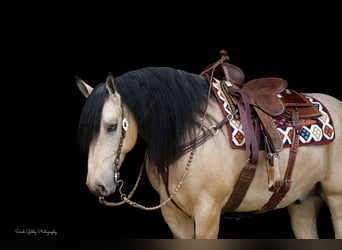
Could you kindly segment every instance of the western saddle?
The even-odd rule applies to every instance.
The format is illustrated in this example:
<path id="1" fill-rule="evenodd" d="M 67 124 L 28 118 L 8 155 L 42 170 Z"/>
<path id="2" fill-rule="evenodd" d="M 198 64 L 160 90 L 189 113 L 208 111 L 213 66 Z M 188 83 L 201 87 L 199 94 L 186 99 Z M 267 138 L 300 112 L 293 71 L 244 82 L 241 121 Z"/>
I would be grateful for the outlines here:
<path id="1" fill-rule="evenodd" d="M 245 76 L 242 70 L 238 67 L 232 64 L 228 63 L 229 58 L 225 50 L 220 50 L 221 58 L 216 62 L 210 65 L 202 71 L 201 75 L 205 76 L 210 84 L 214 81 L 220 81 L 220 86 L 231 109 L 235 119 L 240 119 L 245 136 L 245 144 L 247 157 L 247 161 L 240 174 L 239 178 L 229 199 L 223 210 L 229 212 L 237 208 L 243 199 L 254 176 L 259 154 L 261 138 L 263 138 L 266 158 L 266 166 L 268 177 L 268 188 L 273 193 L 268 202 L 259 210 L 255 213 L 265 212 L 274 209 L 284 197 L 290 188 L 291 184 L 291 176 L 295 160 L 299 145 L 299 138 L 301 129 L 303 122 L 307 123 L 312 118 L 319 117 L 321 114 L 305 96 L 293 90 L 288 89 L 288 84 L 286 80 L 278 77 L 267 77 L 259 78 L 245 82 Z M 283 143 L 273 118 L 279 116 L 289 120 L 293 130 L 288 165 L 282 179 L 279 167 L 279 153 L 283 148 Z M 226 120 L 217 125 L 221 126 L 227 122 L 227 118 Z"/>

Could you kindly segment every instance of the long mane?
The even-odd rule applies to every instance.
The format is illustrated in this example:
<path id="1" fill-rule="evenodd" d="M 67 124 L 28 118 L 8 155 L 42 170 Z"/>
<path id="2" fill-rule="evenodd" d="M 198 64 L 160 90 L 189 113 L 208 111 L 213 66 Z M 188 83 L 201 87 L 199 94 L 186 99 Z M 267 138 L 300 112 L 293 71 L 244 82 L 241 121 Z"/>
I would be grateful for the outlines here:
<path id="1" fill-rule="evenodd" d="M 130 71 L 114 79 L 115 86 L 122 99 L 123 104 L 127 106 L 134 116 L 138 126 L 139 134 L 144 140 L 149 154 L 149 158 L 160 170 L 170 162 L 176 160 L 180 146 L 184 141 L 186 135 L 194 137 L 199 125 L 198 115 L 203 116 L 207 105 L 208 91 L 209 86 L 205 77 L 185 71 L 167 67 L 147 67 L 141 69 Z M 107 97 L 106 90 L 103 83 L 96 87 L 90 96 L 88 97 L 80 117 L 79 136 L 84 144 L 88 145 L 91 141 L 98 133 L 104 99 Z"/>

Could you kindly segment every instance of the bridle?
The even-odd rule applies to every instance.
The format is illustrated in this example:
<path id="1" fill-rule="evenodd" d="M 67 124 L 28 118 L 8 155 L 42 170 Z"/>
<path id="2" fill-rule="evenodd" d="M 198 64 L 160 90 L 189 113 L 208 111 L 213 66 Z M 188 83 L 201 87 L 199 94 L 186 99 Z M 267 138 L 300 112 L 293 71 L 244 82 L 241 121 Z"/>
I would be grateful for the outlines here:
<path id="1" fill-rule="evenodd" d="M 116 206 L 121 205 L 127 202 L 132 204 L 132 201 L 128 200 L 131 198 L 134 193 L 135 189 L 136 189 L 141 177 L 144 164 L 146 157 L 146 153 L 144 159 L 141 165 L 138 177 L 133 189 L 132 190 L 127 197 L 123 192 L 122 194 L 122 189 L 124 182 L 124 181 L 120 179 L 119 165 L 122 152 L 123 143 L 126 136 L 129 124 L 128 123 L 127 119 L 125 117 L 124 107 L 122 102 L 120 99 L 121 113 L 121 133 L 117 150 L 116 156 L 113 162 L 112 167 L 114 174 L 113 180 L 114 182 L 115 187 L 119 186 L 119 191 L 121 198 L 122 202 L 109 202 L 105 200 L 105 197 L 101 196 L 99 198 L 99 202 L 102 204 L 109 206 Z"/>
<path id="2" fill-rule="evenodd" d="M 128 122 L 126 118 L 125 119 L 124 108 L 122 103 L 122 101 L 120 105 L 121 107 L 121 133 L 118 147 L 117 151 L 116 156 L 113 162 L 112 167 L 114 174 L 113 181 L 116 188 L 119 184 L 119 191 L 122 199 L 124 195 L 122 194 L 121 189 L 124 183 L 123 180 L 120 179 L 119 164 L 122 151 L 123 144 L 128 128 Z M 100 196 L 99 199 L 100 203 L 101 203 L 105 204 L 106 202 L 104 197 Z"/>
<path id="3" fill-rule="evenodd" d="M 114 183 L 116 187 L 121 180 L 119 180 L 120 176 L 119 170 L 118 165 L 119 167 L 120 157 L 122 152 L 123 142 L 126 136 L 126 133 L 128 129 L 128 122 L 125 117 L 124 114 L 124 108 L 121 102 L 121 111 L 122 109 L 121 115 L 122 119 L 121 120 L 121 134 L 116 156 L 112 166 L 114 173 Z"/>

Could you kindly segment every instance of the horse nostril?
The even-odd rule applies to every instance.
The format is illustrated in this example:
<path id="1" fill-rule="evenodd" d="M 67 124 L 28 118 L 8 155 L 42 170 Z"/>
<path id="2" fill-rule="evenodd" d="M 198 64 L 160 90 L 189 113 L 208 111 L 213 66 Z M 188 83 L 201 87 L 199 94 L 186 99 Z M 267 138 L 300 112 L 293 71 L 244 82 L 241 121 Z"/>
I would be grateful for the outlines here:
<path id="1" fill-rule="evenodd" d="M 102 185 L 98 185 L 98 190 L 101 195 L 105 196 L 106 194 L 106 190 L 104 186 Z"/>

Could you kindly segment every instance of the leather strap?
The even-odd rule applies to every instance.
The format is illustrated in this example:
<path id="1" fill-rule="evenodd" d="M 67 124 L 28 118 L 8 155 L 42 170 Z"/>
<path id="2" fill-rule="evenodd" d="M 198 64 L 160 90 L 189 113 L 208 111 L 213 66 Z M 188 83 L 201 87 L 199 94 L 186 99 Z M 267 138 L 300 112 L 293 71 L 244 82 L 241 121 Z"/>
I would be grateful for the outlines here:
<path id="1" fill-rule="evenodd" d="M 285 175 L 284 176 L 283 182 L 279 189 L 275 191 L 266 204 L 258 211 L 255 213 L 261 213 L 266 212 L 275 208 L 284 197 L 289 190 L 290 189 L 292 180 L 291 179 L 293 169 L 295 162 L 296 156 L 298 151 L 299 143 L 299 137 L 301 129 L 301 127 L 299 124 L 299 114 L 297 110 L 295 110 L 292 114 L 293 130 L 292 143 L 291 145 L 289 159 Z"/>
<path id="2" fill-rule="evenodd" d="M 239 179 L 238 180 L 235 185 L 232 193 L 229 199 L 226 204 L 223 208 L 223 211 L 234 211 L 240 204 L 245 196 L 246 193 L 254 177 L 256 170 L 256 165 L 252 165 L 250 161 L 248 160 L 240 173 Z"/>
<path id="3" fill-rule="evenodd" d="M 233 94 L 235 103 L 237 104 L 240 116 L 243 129 L 244 129 L 247 160 L 245 165 L 241 171 L 238 179 L 235 185 L 231 195 L 229 199 L 224 207 L 224 211 L 232 211 L 236 209 L 240 204 L 244 198 L 253 179 L 256 171 L 256 167 L 258 160 L 260 138 L 258 137 L 260 133 L 260 124 L 252 119 L 251 114 L 249 99 L 246 93 L 241 89 L 237 89 L 233 87 L 230 87 L 230 92 Z"/>
<path id="4" fill-rule="evenodd" d="M 229 117 L 226 117 L 218 123 L 207 130 L 202 134 L 198 137 L 187 143 L 182 146 L 179 154 L 177 158 L 177 159 L 189 152 L 193 149 L 196 148 L 204 143 L 216 134 L 218 130 L 222 128 L 222 126 L 228 122 L 229 121 Z M 169 164 L 173 163 L 174 162 L 170 162 Z"/>
<path id="5" fill-rule="evenodd" d="M 259 145 L 259 140 L 258 136 L 260 131 L 255 131 L 260 125 L 251 118 L 251 108 L 250 99 L 245 89 L 241 88 L 243 85 L 241 84 L 236 87 L 233 85 L 229 86 L 226 84 L 222 84 L 221 87 L 227 98 L 232 109 L 235 108 L 232 102 L 232 97 L 238 107 L 240 117 L 245 136 L 245 145 L 247 157 L 247 160 L 251 162 L 251 164 L 255 165 L 258 163 Z M 224 62 L 229 60 L 228 53 L 224 50 L 220 50 L 221 58 L 221 62 L 220 64 L 225 76 L 225 78 L 228 82 L 231 78 L 227 68 L 225 67 Z M 254 128 L 252 123 L 254 121 Z"/>
<path id="6" fill-rule="evenodd" d="M 258 164 L 259 144 L 259 140 L 258 136 L 260 131 L 256 131 L 257 126 L 258 128 L 258 123 L 252 119 L 251 112 L 251 106 L 249 100 L 249 98 L 246 93 L 243 89 L 237 89 L 233 87 L 230 87 L 230 91 L 234 97 L 235 102 L 238 107 L 240 118 L 245 136 L 245 145 L 246 149 L 247 159 L 251 159 L 250 160 L 252 164 Z M 254 125 L 253 122 L 254 121 Z"/>

